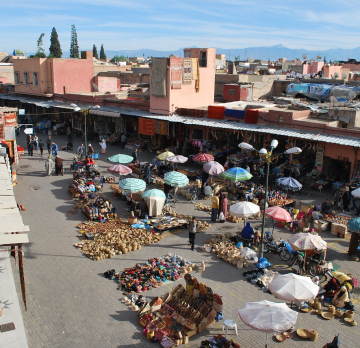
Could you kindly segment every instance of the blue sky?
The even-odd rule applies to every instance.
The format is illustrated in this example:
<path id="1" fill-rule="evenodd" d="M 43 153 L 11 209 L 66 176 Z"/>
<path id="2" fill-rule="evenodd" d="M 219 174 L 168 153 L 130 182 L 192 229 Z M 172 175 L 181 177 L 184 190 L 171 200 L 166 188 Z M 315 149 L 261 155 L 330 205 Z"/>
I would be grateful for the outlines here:
<path id="1" fill-rule="evenodd" d="M 337 48 L 352 48 L 360 46 L 360 8 L 358 0 L 315 0 L 310 1 L 278 0 L 274 1 L 260 0 L 256 2 L 239 0 L 184 0 L 180 1 L 164 0 L 133 1 L 114 0 L 0 0 L 1 16 L 0 26 L 0 51 L 12 52 L 14 48 L 29 52 L 35 52 L 37 39 L 44 32 L 44 47 L 47 54 L 50 43 L 50 34 L 53 26 L 57 29 L 63 51 L 69 51 L 71 25 L 75 24 L 77 31 L 80 50 L 92 48 L 95 43 L 99 49 L 102 43 L 106 50 L 135 49 L 149 48 L 159 50 L 173 50 L 183 47 L 195 46 L 204 47 L 239 48 L 282 44 L 290 48 L 320 49 Z"/>

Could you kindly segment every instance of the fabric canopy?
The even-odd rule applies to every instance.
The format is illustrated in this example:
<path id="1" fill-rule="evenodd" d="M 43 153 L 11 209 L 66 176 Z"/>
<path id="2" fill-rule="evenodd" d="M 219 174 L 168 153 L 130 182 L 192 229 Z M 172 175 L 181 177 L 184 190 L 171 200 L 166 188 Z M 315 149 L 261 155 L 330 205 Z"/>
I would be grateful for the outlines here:
<path id="1" fill-rule="evenodd" d="M 351 232 L 355 232 L 360 233 L 360 217 L 356 217 L 348 221 L 348 227 Z"/>
<path id="2" fill-rule="evenodd" d="M 229 213 L 230 211 L 230 215 L 242 218 L 246 217 L 250 217 L 260 212 L 260 207 L 257 205 L 250 202 L 247 202 L 243 201 L 245 202 L 240 202 L 230 206 Z"/>
<path id="3" fill-rule="evenodd" d="M 166 199 L 162 197 L 150 196 L 146 196 L 147 205 L 148 205 L 149 216 L 157 216 L 162 215 L 162 210 L 164 206 L 165 200 Z"/>
<path id="4" fill-rule="evenodd" d="M 157 156 L 158 160 L 163 161 L 167 160 L 168 157 L 175 156 L 174 153 L 170 152 L 171 151 L 168 151 L 164 152 L 160 154 Z"/>
<path id="5" fill-rule="evenodd" d="M 249 172 L 242 168 L 234 167 L 230 169 L 229 169 L 221 175 L 224 177 L 231 180 L 236 181 L 244 181 L 248 180 L 252 178 L 252 176 Z"/>
<path id="6" fill-rule="evenodd" d="M 218 175 L 224 172 L 225 170 L 223 166 L 219 163 L 215 161 L 212 161 L 204 163 L 203 168 L 204 171 L 210 175 Z"/>
<path id="7" fill-rule="evenodd" d="M 181 187 L 186 186 L 189 182 L 189 180 L 186 175 L 183 174 L 175 171 L 173 171 L 165 174 L 164 181 L 169 185 L 173 186 L 177 186 Z"/>
<path id="8" fill-rule="evenodd" d="M 282 275 L 278 273 L 269 284 L 269 289 L 274 296 L 281 299 L 289 301 L 308 301 L 314 299 L 318 294 L 320 287 L 314 284 L 310 278 L 291 273 Z"/>
<path id="9" fill-rule="evenodd" d="M 214 161 L 214 157 L 212 155 L 208 154 L 199 154 L 195 155 L 193 158 L 192 157 L 193 161 L 198 162 L 207 162 Z"/>
<path id="10" fill-rule="evenodd" d="M 289 213 L 284 209 L 280 207 L 276 206 L 266 209 L 265 214 L 266 216 L 271 218 L 276 221 L 280 221 L 291 222 L 292 220 L 292 219 Z"/>
<path id="11" fill-rule="evenodd" d="M 288 330 L 296 324 L 298 313 L 292 310 L 284 303 L 279 303 L 263 300 L 264 301 L 246 303 L 242 309 L 238 310 L 239 315 L 245 324 L 257 330 L 269 333 L 275 332 L 278 333 L 282 333 Z"/>
<path id="12" fill-rule="evenodd" d="M 135 178 L 128 178 L 121 180 L 119 183 L 119 187 L 125 191 L 131 192 L 134 193 L 141 191 L 144 191 L 146 187 L 146 183 L 143 180 Z"/>
<path id="13" fill-rule="evenodd" d="M 112 156 L 107 159 L 112 162 L 126 164 L 124 163 L 129 163 L 133 161 L 133 157 L 131 156 L 126 155 L 122 154 L 119 154 Z"/>
<path id="14" fill-rule="evenodd" d="M 155 197 L 166 198 L 166 197 L 165 193 L 161 190 L 157 189 L 153 189 L 145 191 L 142 195 L 143 198 L 148 197 Z"/>
<path id="15" fill-rule="evenodd" d="M 360 198 L 360 188 L 358 188 L 353 191 L 350 193 L 356 198 Z"/>
<path id="16" fill-rule="evenodd" d="M 303 185 L 301 184 L 295 179 L 291 177 L 283 177 L 276 180 L 277 185 L 287 190 L 298 191 L 302 189 Z"/>
<path id="17" fill-rule="evenodd" d="M 126 166 L 121 164 L 117 164 L 117 165 L 112 166 L 106 170 L 112 173 L 117 173 L 122 175 L 126 175 L 132 173 L 132 169 Z"/>
<path id="18" fill-rule="evenodd" d="M 184 163 L 188 161 L 188 158 L 184 156 L 180 155 L 175 155 L 177 156 L 169 156 L 166 160 L 166 161 L 174 163 Z"/>
<path id="19" fill-rule="evenodd" d="M 318 235 L 314 235 L 310 233 L 296 233 L 298 234 L 293 235 L 288 238 L 288 241 L 293 248 L 293 249 L 298 250 L 322 250 L 327 248 L 327 243 Z"/>

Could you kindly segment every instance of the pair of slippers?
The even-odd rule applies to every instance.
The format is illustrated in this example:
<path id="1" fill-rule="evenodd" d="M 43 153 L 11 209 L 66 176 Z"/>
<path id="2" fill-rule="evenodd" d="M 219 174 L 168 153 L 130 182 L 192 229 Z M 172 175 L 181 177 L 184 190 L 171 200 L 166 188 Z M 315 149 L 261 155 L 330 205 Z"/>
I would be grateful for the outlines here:
<path id="1" fill-rule="evenodd" d="M 26 210 L 24 206 L 20 204 L 17 204 L 18 209 L 21 211 L 25 211 Z"/>

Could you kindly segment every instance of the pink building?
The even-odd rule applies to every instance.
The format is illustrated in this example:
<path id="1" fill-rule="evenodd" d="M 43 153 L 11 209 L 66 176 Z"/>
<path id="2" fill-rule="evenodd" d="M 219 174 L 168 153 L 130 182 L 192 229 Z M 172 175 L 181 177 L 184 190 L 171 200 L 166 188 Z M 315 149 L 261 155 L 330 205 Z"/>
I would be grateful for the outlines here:
<path id="1" fill-rule="evenodd" d="M 213 48 L 193 48 L 189 49 L 184 49 L 184 58 L 173 57 L 167 58 L 154 58 L 150 70 L 150 79 L 151 83 L 150 94 L 150 112 L 167 115 L 171 114 L 178 108 L 193 108 L 203 106 L 207 106 L 214 103 L 215 79 L 215 68 L 216 50 Z"/>
<path id="2" fill-rule="evenodd" d="M 328 78 L 335 78 L 342 79 L 342 66 L 338 65 L 325 65 L 323 69 L 323 77 Z"/>
<path id="3" fill-rule="evenodd" d="M 318 61 L 311 61 L 313 62 L 303 64 L 303 74 L 315 74 L 322 70 L 323 66 L 324 66 L 324 62 Z"/>
<path id="4" fill-rule="evenodd" d="M 52 94 L 57 93 L 62 94 L 91 92 L 93 89 L 92 83 L 93 73 L 93 62 L 92 51 L 86 51 L 81 54 L 82 59 L 43 58 L 34 58 L 15 60 L 13 61 L 15 89 L 16 93 L 37 95 Z"/>

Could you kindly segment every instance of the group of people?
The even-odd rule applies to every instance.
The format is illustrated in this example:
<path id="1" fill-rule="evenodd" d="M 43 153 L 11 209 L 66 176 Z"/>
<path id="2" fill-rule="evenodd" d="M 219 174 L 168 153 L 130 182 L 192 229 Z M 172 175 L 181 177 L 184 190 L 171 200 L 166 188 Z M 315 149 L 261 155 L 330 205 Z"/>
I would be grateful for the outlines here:
<path id="1" fill-rule="evenodd" d="M 220 222 L 226 222 L 227 217 L 228 199 L 228 194 L 225 192 L 216 192 L 211 199 L 212 208 L 211 213 L 211 221 L 215 224 L 218 218 Z"/>
<path id="2" fill-rule="evenodd" d="M 28 135 L 26 141 L 27 139 L 27 144 L 28 154 L 29 156 L 33 156 L 34 149 L 36 151 L 40 150 L 40 155 L 43 156 L 45 145 L 42 140 L 43 139 L 39 139 L 37 135 L 32 136 Z M 48 136 L 47 141 L 46 139 L 46 144 L 49 156 L 51 153 L 54 157 L 58 155 L 58 147 L 56 143 L 52 141 L 51 136 Z"/>

